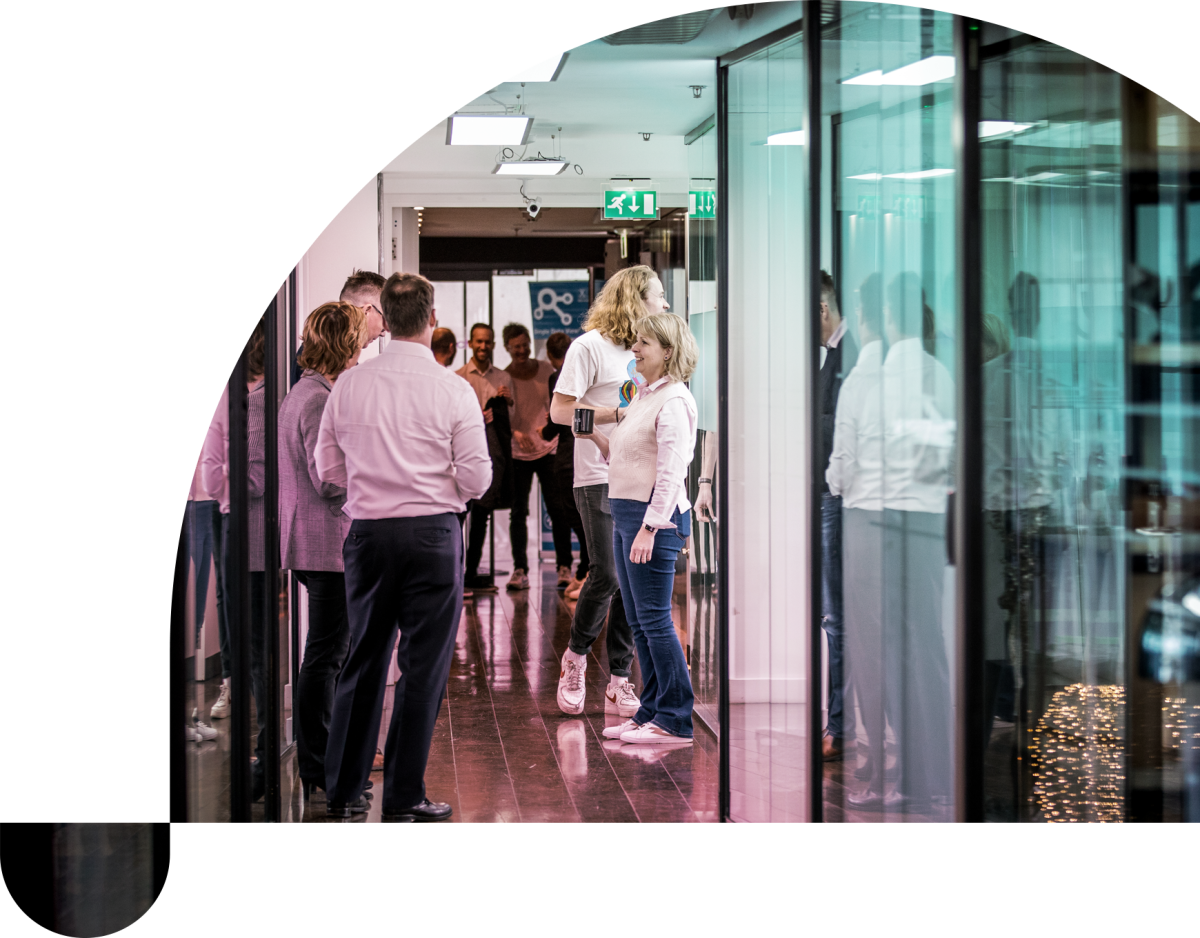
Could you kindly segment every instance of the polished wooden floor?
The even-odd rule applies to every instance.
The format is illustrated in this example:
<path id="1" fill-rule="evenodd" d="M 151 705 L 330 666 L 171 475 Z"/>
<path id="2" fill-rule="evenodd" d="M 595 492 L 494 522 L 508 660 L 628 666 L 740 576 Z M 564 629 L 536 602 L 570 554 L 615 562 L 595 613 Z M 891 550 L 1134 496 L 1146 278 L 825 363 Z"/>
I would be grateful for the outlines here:
<path id="1" fill-rule="evenodd" d="M 601 729 L 621 719 L 604 711 L 603 689 L 608 680 L 603 633 L 594 646 L 587 671 L 588 696 L 585 712 L 576 718 L 563 714 L 555 703 L 559 665 L 569 634 L 573 603 L 566 602 L 555 588 L 554 568 L 542 566 L 540 584 L 525 592 L 476 595 L 464 605 L 447 692 L 435 732 L 425 781 L 429 798 L 451 803 L 457 822 L 688 822 L 717 820 L 717 757 L 715 740 L 698 724 L 694 746 L 680 748 L 629 745 L 601 737 Z M 215 721 L 218 739 L 189 748 L 191 818 L 201 821 L 229 820 L 228 721 Z M 284 758 L 285 821 L 326 822 L 324 801 L 305 803 L 295 773 L 294 747 Z M 218 692 L 217 681 L 194 685 L 202 720 Z M 377 793 L 368 812 L 353 821 L 379 822 L 382 772 L 372 773 Z M 254 806 L 256 819 L 262 819 L 262 803 Z"/>

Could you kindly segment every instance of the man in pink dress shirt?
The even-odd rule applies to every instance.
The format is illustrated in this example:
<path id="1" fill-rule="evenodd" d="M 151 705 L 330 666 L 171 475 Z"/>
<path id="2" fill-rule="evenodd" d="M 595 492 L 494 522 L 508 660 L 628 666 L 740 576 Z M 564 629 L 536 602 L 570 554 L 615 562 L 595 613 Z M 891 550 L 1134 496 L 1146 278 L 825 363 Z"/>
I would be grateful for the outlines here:
<path id="1" fill-rule="evenodd" d="M 328 815 L 345 818 L 368 809 L 363 793 L 375 754 L 391 650 L 395 645 L 400 672 L 384 753 L 383 818 L 392 821 L 437 821 L 449 818 L 452 806 L 428 801 L 423 780 L 432 735 L 447 680 L 462 605 L 463 547 L 458 515 L 487 489 L 492 475 L 482 414 L 473 388 L 436 362 L 429 347 L 435 325 L 432 283 L 419 275 L 397 273 L 387 280 L 382 293 L 383 315 L 393 341 L 376 357 L 339 376 L 323 413 L 314 459 L 320 479 L 347 487 L 346 510 L 353 520 L 343 550 L 351 641 L 336 692 L 325 759 Z"/>

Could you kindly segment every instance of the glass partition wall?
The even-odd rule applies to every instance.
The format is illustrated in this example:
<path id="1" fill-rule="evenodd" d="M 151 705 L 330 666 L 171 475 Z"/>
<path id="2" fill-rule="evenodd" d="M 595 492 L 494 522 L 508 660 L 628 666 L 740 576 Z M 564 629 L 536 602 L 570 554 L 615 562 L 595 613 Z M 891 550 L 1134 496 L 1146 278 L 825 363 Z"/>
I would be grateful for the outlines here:
<path id="1" fill-rule="evenodd" d="M 1200 820 L 1200 252 L 1200 125 L 1159 97 L 1071 51 L 1011 30 L 912 6 L 848 2 L 804 5 L 815 36 L 800 21 L 720 59 L 723 201 L 719 232 L 722 456 L 727 587 L 717 598 L 728 641 L 727 816 L 735 820 L 920 821 L 1141 821 Z"/>

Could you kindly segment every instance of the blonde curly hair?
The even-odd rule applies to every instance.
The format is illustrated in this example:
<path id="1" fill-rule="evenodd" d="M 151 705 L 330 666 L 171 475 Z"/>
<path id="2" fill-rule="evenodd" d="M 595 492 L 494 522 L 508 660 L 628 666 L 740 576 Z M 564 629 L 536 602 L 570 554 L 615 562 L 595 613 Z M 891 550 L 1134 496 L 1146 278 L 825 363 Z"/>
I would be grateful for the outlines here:
<path id="1" fill-rule="evenodd" d="M 326 375 L 335 377 L 345 370 L 356 352 L 361 349 L 366 335 L 366 317 L 363 309 L 345 302 L 330 302 L 319 307 L 306 318 L 302 334 L 303 348 L 297 362 L 302 368 L 314 370 Z"/>
<path id="2" fill-rule="evenodd" d="M 672 379 L 679 382 L 687 382 L 693 374 L 698 364 L 699 352 L 697 343 L 686 322 L 680 316 L 667 312 L 642 317 L 635 325 L 636 334 L 653 338 L 665 349 L 670 350 L 670 354 L 665 363 L 666 373 Z"/>
<path id="3" fill-rule="evenodd" d="M 630 348 L 636 339 L 635 322 L 647 314 L 644 302 L 651 281 L 657 279 L 657 275 L 653 269 L 644 264 L 618 270 L 606 283 L 593 303 L 583 327 L 584 331 L 596 330 L 612 341 Z"/>

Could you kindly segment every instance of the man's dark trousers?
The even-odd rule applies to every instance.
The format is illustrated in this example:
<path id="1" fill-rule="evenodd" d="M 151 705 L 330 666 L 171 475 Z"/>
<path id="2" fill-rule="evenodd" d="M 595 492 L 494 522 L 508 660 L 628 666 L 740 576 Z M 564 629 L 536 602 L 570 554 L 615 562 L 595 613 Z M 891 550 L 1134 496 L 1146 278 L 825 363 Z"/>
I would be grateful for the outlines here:
<path id="1" fill-rule="evenodd" d="M 463 547 L 458 516 L 448 513 L 424 517 L 353 521 L 343 549 L 351 646 L 336 691 L 325 760 L 327 802 L 347 805 L 360 798 L 369 776 L 377 744 L 390 655 L 395 644 L 400 675 L 395 687 L 394 702 L 385 748 L 383 810 L 400 812 L 424 800 L 424 775 L 433 731 L 446 685 L 462 607 Z"/>

